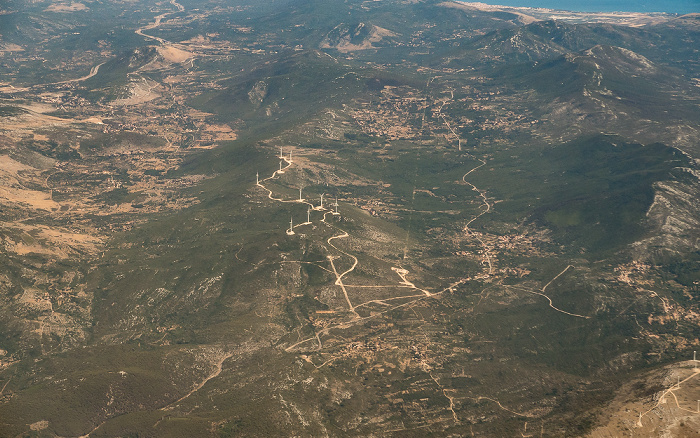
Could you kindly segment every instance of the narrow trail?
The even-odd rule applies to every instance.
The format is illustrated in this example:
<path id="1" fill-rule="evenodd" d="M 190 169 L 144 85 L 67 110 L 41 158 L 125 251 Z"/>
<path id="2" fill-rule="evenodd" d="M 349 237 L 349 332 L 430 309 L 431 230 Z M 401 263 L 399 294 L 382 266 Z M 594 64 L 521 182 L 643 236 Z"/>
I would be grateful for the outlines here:
<path id="1" fill-rule="evenodd" d="M 317 332 L 315 336 L 304 339 L 286 348 L 285 351 L 290 352 L 299 346 L 316 339 L 316 336 L 325 335 L 331 330 L 348 328 L 376 318 L 394 310 L 412 305 L 429 297 L 420 294 L 417 299 L 393 306 L 385 310 L 377 312 L 369 316 L 359 318 L 346 322 L 340 323 L 335 326 L 327 327 Z M 456 287 L 466 282 L 466 279 L 462 279 L 452 284 L 437 292 L 432 293 L 430 298 L 438 296 L 446 292 L 451 291 Z M 401 298 L 411 298 L 409 297 L 396 297 L 396 299 Z M 359 306 L 354 307 L 358 308 Z"/>
<path id="2" fill-rule="evenodd" d="M 166 411 L 170 409 L 175 405 L 186 399 L 201 389 L 206 383 L 220 375 L 223 369 L 223 363 L 234 355 L 233 353 L 226 353 L 217 360 L 215 370 L 189 392 L 177 400 L 157 409 L 157 411 Z M 88 438 L 99 429 L 108 422 L 113 420 L 121 416 L 129 414 L 129 411 L 106 419 L 87 433 L 76 438 Z M 152 427 L 156 427 L 165 417 L 161 417 Z"/>
<path id="3" fill-rule="evenodd" d="M 408 275 L 410 271 L 400 268 L 392 267 L 391 269 L 402 279 L 401 284 L 407 287 L 423 292 L 428 297 L 432 295 L 429 291 L 419 288 L 413 283 L 406 279 L 406 275 Z"/>
<path id="4" fill-rule="evenodd" d="M 462 397 L 456 397 L 449 394 L 449 391 L 453 391 L 441 384 L 438 378 L 437 379 L 429 369 L 427 373 L 442 393 L 445 398 L 449 401 L 449 406 L 448 408 L 451 412 L 455 424 L 462 424 L 458 417 L 455 410 L 455 400 L 462 398 Z M 497 400 L 493 398 L 484 396 L 479 396 L 475 397 L 463 397 L 473 400 L 477 403 L 482 400 L 487 400 L 497 404 L 501 409 L 517 416 L 528 418 L 532 418 L 535 416 L 520 413 L 507 408 L 504 406 Z M 419 320 L 425 322 L 424 318 L 411 306 L 411 309 Z M 429 339 L 422 326 L 420 328 L 426 341 L 429 342 Z"/>
<path id="5" fill-rule="evenodd" d="M 457 140 L 458 144 L 458 151 L 462 151 L 462 140 L 461 138 L 450 124 L 442 113 L 442 109 L 448 104 L 448 100 L 444 100 L 438 110 L 437 112 L 439 120 L 441 118 L 448 129 Z M 449 90 L 451 94 L 450 100 L 454 99 L 454 90 Z M 432 78 L 426 86 L 426 87 L 432 82 Z"/>
<path id="6" fill-rule="evenodd" d="M 427 373 L 449 403 L 449 407 L 448 408 L 451 412 L 454 424 L 462 424 L 458 417 L 455 410 L 455 398 L 448 393 L 449 390 L 440 383 L 439 379 L 434 376 L 428 364 L 421 358 L 420 364 L 423 371 Z M 425 319 L 413 306 L 409 307 L 416 317 L 425 324 Z M 422 324 L 419 328 L 427 344 L 430 344 L 430 340 L 425 331 Z"/>
<path id="7" fill-rule="evenodd" d="M 315 209 L 315 206 L 311 203 L 302 198 L 298 199 L 287 199 L 277 198 L 273 196 L 273 191 L 263 185 L 264 182 L 272 180 L 276 178 L 283 173 L 293 165 L 293 161 L 285 157 L 280 157 L 280 159 L 286 162 L 286 166 L 282 167 L 278 170 L 274 171 L 271 176 L 258 181 L 256 185 L 262 188 L 268 192 L 268 197 L 269 199 L 277 202 L 286 203 L 304 204 L 308 206 L 312 209 Z M 309 225 L 305 222 L 294 226 L 294 228 L 304 225 Z"/>
<path id="8" fill-rule="evenodd" d="M 469 228 L 472 223 L 484 215 L 491 211 L 491 206 L 484 191 L 480 189 L 475 185 L 466 179 L 468 175 L 486 165 L 486 161 L 475 157 L 471 154 L 467 154 L 472 158 L 482 163 L 473 168 L 463 175 L 462 181 L 471 187 L 473 191 L 477 192 L 482 199 L 483 204 L 486 208 L 473 218 L 465 225 L 464 230 L 467 235 L 477 240 L 483 248 L 483 262 L 488 265 L 487 277 L 492 275 L 494 270 L 489 246 L 475 233 Z M 462 139 L 450 124 L 442 113 L 442 109 L 448 104 L 449 100 L 454 99 L 454 90 L 449 90 L 451 94 L 450 98 L 443 101 L 437 112 L 439 120 L 440 118 L 458 142 L 458 151 L 462 151 Z M 434 78 L 430 78 L 426 85 L 426 91 L 429 86 Z"/>
<path id="9" fill-rule="evenodd" d="M 470 174 L 486 165 L 486 161 L 469 154 L 467 154 L 481 163 L 463 175 L 462 181 L 471 187 L 473 191 L 477 192 L 481 198 L 483 203 L 481 212 L 468 221 L 464 228 L 465 233 L 478 241 L 483 249 L 483 263 L 488 265 L 487 277 L 492 275 L 494 271 L 493 262 L 490 248 L 482 238 L 470 229 L 471 224 L 485 214 L 490 213 L 492 205 L 488 200 L 484 190 L 479 189 L 477 186 L 467 180 L 467 178 Z M 524 288 L 527 292 L 542 296 L 547 299 L 551 308 L 559 312 L 578 318 L 590 319 L 592 317 L 577 314 L 565 311 L 554 306 L 552 300 L 545 293 L 546 288 L 573 266 L 569 265 L 542 288 L 541 292 L 534 291 Z M 461 152 L 462 141 L 460 137 L 442 114 L 442 108 L 447 104 L 448 100 L 444 100 L 438 110 L 438 117 L 442 119 L 448 129 L 457 140 L 459 149 Z M 454 92 L 450 89 L 451 95 L 450 99 L 454 99 Z M 432 81 L 432 77 L 425 86 L 428 87 Z"/>
<path id="10" fill-rule="evenodd" d="M 0 390 L 0 395 L 1 397 L 4 392 L 9 383 L 12 379 L 12 377 L 11 377 L 5 382 L 4 386 Z"/>
<path id="11" fill-rule="evenodd" d="M 416 295 L 400 296 L 381 299 L 371 300 L 365 302 L 356 306 L 355 305 L 355 309 L 371 304 L 377 304 L 385 306 L 390 306 L 392 305 L 386 302 L 395 300 L 413 298 L 421 297 L 425 297 L 425 295 L 421 294 L 420 295 Z M 377 286 L 380 287 L 387 287 L 385 286 Z M 360 285 L 355 287 L 361 287 Z M 367 287 L 373 287 L 372 285 Z"/>
<path id="12" fill-rule="evenodd" d="M 541 296 L 547 299 L 549 303 L 549 307 L 561 313 L 571 316 L 585 319 L 589 319 L 592 317 L 573 313 L 563 310 L 553 305 L 552 299 L 544 293 L 547 287 L 549 286 L 561 276 L 571 268 L 573 268 L 572 264 L 568 266 L 558 274 L 543 287 L 540 291 L 536 291 L 520 286 L 507 285 L 504 287 L 517 290 L 521 290 L 533 294 Z"/>
<path id="13" fill-rule="evenodd" d="M 351 260 L 351 266 L 342 272 L 338 272 L 335 261 L 341 257 L 332 255 L 327 256 L 331 269 L 324 269 L 333 273 L 336 278 L 335 284 L 341 288 L 349 310 L 354 316 L 354 320 L 364 320 L 355 309 L 369 305 L 373 303 L 385 306 L 392 306 L 385 301 L 418 297 L 431 297 L 432 293 L 415 285 L 406 278 L 410 271 L 401 268 L 391 267 L 401 280 L 398 286 L 394 285 L 378 285 L 374 286 L 358 285 L 349 285 L 345 283 L 344 279 L 355 270 L 359 262 L 355 256 L 343 250 L 334 244 L 333 240 L 351 237 L 346 231 L 327 221 L 328 214 L 336 217 L 337 213 L 320 206 L 316 206 L 302 198 L 296 199 L 284 199 L 274 196 L 274 191 L 265 186 L 265 182 L 270 181 L 285 173 L 293 164 L 292 159 L 280 154 L 280 158 L 286 165 L 277 170 L 270 176 L 256 182 L 257 186 L 267 191 L 267 195 L 270 200 L 283 203 L 294 203 L 307 205 L 310 211 L 324 211 L 323 217 L 320 222 L 340 233 L 327 239 L 327 244 L 337 252 Z M 367 301 L 356 305 L 352 302 L 348 288 L 371 288 L 375 289 L 386 288 L 396 288 L 401 287 L 419 291 L 423 295 L 407 295 Z M 321 344 L 319 336 L 326 332 L 317 332 L 313 338 L 308 338 L 295 345 L 315 339 Z M 291 231 L 298 227 L 313 224 L 308 221 L 291 227 Z"/>
<path id="14" fill-rule="evenodd" d="M 324 212 L 323 217 L 320 222 L 340 233 L 327 239 L 327 244 L 337 252 L 351 260 L 351 266 L 342 272 L 338 272 L 336 261 L 340 257 L 332 255 L 328 255 L 330 270 L 336 277 L 335 284 L 341 288 L 349 310 L 353 315 L 353 320 L 339 323 L 314 332 L 314 335 L 301 340 L 285 348 L 289 352 L 300 346 L 310 342 L 316 342 L 319 351 L 322 347 L 321 336 L 327 335 L 331 330 L 344 329 L 381 316 L 391 311 L 411 305 L 424 299 L 436 297 L 446 292 L 453 292 L 455 288 L 465 283 L 468 279 L 460 279 L 439 291 L 433 292 L 420 288 L 407 279 L 408 271 L 399 267 L 391 267 L 401 280 L 398 285 L 350 285 L 345 282 L 346 277 L 355 270 L 359 262 L 357 258 L 335 245 L 333 241 L 350 237 L 347 232 L 327 221 L 328 215 L 336 215 L 337 213 L 314 205 L 302 198 L 296 199 L 284 199 L 274 195 L 274 191 L 265 186 L 265 182 L 273 180 L 283 174 L 293 165 L 293 161 L 280 153 L 281 164 L 279 169 L 273 172 L 271 176 L 256 181 L 256 185 L 266 191 L 268 199 L 281 203 L 304 204 L 311 210 Z M 357 288 L 369 289 L 394 288 L 398 287 L 414 290 L 421 293 L 420 295 L 404 295 L 380 299 L 375 299 L 356 304 L 352 300 L 351 294 L 348 289 Z M 467 176 L 486 164 L 485 160 L 480 160 L 481 164 L 465 173 L 462 180 L 481 196 L 486 207 L 482 212 L 471 219 L 467 226 L 477 219 L 491 210 L 491 205 L 482 191 L 466 180 Z M 380 305 L 386 308 L 369 316 L 361 317 L 356 309 L 373 304 Z M 493 267 L 488 246 L 478 236 L 474 235 L 484 248 L 484 264 L 489 264 L 488 275 L 493 274 Z M 292 226 L 290 232 L 299 227 L 309 225 L 313 222 L 306 222 Z M 389 301 L 406 299 L 410 301 L 394 305 Z"/>
<path id="15" fill-rule="evenodd" d="M 481 190 L 466 179 L 468 175 L 486 165 L 486 161 L 482 159 L 477 159 L 482 163 L 475 167 L 462 176 L 462 181 L 470 186 L 473 191 L 477 192 L 482 199 L 483 203 L 482 207 L 485 206 L 480 213 L 467 222 L 464 228 L 465 233 L 478 241 L 483 249 L 483 262 L 488 265 L 488 271 L 486 275 L 489 276 L 493 274 L 493 264 L 489 246 L 476 234 L 469 228 L 471 224 L 482 216 L 490 212 L 491 210 L 491 204 L 489 203 L 484 191 Z"/>
<path id="16" fill-rule="evenodd" d="M 342 234 L 331 237 L 327 239 L 327 243 L 338 252 L 352 259 L 353 262 L 351 267 L 342 273 L 338 272 L 336 267 L 334 261 L 338 257 L 331 255 L 327 257 L 331 267 L 331 271 L 336 277 L 335 284 L 341 288 L 348 306 L 349 311 L 353 313 L 357 319 L 360 317 L 350 299 L 346 286 L 343 281 L 343 278 L 355 269 L 358 263 L 358 259 L 350 254 L 340 249 L 333 244 L 331 240 L 345 238 L 350 236 L 347 232 L 341 230 Z M 293 162 L 290 158 L 286 158 L 281 154 L 279 158 L 286 162 L 286 166 L 274 171 L 271 176 L 259 181 L 255 184 L 268 192 L 268 198 L 274 201 L 284 203 L 293 203 L 306 204 L 309 208 L 309 212 L 311 209 L 325 211 L 321 222 L 328 226 L 332 226 L 325 220 L 328 214 L 335 214 L 334 212 L 326 211 L 321 207 L 316 207 L 311 203 L 302 198 L 293 200 L 287 200 L 273 196 L 273 191 L 263 185 L 264 182 L 269 181 L 276 178 L 292 166 Z M 297 227 L 312 224 L 308 221 L 291 227 L 290 231 Z M 321 341 L 317 339 L 320 346 Z M 319 338 L 317 333 L 316 338 Z"/>
<path id="17" fill-rule="evenodd" d="M 526 420 L 524 424 L 523 432 L 521 432 L 521 437 L 524 438 L 531 438 L 535 436 L 530 434 L 526 436 L 528 423 Z"/>
<path id="18" fill-rule="evenodd" d="M 286 347 L 284 351 L 291 352 L 306 344 L 315 342 L 317 351 L 323 350 L 322 336 L 328 335 L 331 331 L 346 329 L 398 309 L 410 307 L 427 298 L 434 298 L 446 292 L 453 292 L 455 288 L 467 282 L 467 279 L 461 279 L 434 293 L 418 287 L 406 278 L 409 272 L 401 267 L 391 267 L 401 280 L 398 286 L 349 285 L 344 282 L 345 278 L 356 269 L 359 261 L 356 257 L 337 247 L 332 241 L 351 237 L 347 232 L 325 220 L 331 212 L 325 212 L 321 222 L 340 233 L 327 239 L 327 244 L 336 251 L 352 261 L 352 265 L 340 274 L 335 262 L 341 256 L 327 255 L 331 270 L 335 277 L 335 284 L 341 288 L 349 310 L 353 315 L 353 319 L 320 329 L 310 336 Z M 479 235 L 470 229 L 473 222 L 491 211 L 492 206 L 483 190 L 467 180 L 469 175 L 486 165 L 486 160 L 471 157 L 481 163 L 467 172 L 462 176 L 462 181 L 478 194 L 483 203 L 478 213 L 465 224 L 464 231 L 470 236 L 477 240 L 483 249 L 483 257 L 482 264 L 489 266 L 484 276 L 489 277 L 494 273 L 493 259 L 489 247 Z M 419 294 L 370 300 L 354 305 L 348 290 L 354 287 L 366 289 L 394 288 L 401 287 L 421 292 Z M 292 165 L 292 161 L 280 156 L 287 163 L 286 167 L 281 167 L 269 177 L 257 182 L 257 185 L 267 191 L 269 200 L 286 203 L 305 203 L 315 210 L 317 209 L 303 199 L 295 200 L 287 200 L 275 197 L 273 191 L 264 186 L 264 182 L 275 178 L 286 171 Z M 433 372 L 427 372 L 449 403 L 449 410 L 456 425 L 461 423 L 456 412 L 455 398 L 450 393 L 450 389 L 443 386 Z M 369 316 L 362 317 L 357 313 L 357 309 L 371 304 L 382 305 L 384 309 Z M 497 404 L 503 410 L 519 417 L 530 418 L 531 416 L 514 411 L 504 406 L 497 400 L 489 397 L 480 396 L 473 399 L 477 401 L 487 400 Z M 460 151 L 462 142 L 458 135 L 445 118 L 441 117 L 452 134 L 457 138 Z M 333 362 L 334 358 L 327 360 L 320 365 L 315 364 L 308 357 L 307 359 L 317 369 Z M 409 300 L 400 304 L 395 305 L 390 302 L 398 299 Z M 562 272 L 543 288 L 543 291 L 563 273 Z"/>
<path id="19" fill-rule="evenodd" d="M 490 276 L 494 273 L 493 261 L 490 248 L 482 238 L 470 229 L 471 224 L 482 216 L 490 212 L 492 205 L 488 200 L 484 190 L 479 189 L 477 186 L 467 180 L 467 178 L 470 174 L 486 165 L 486 161 L 470 154 L 468 155 L 477 160 L 481 163 L 463 175 L 462 181 L 471 187 L 473 191 L 477 192 L 481 198 L 483 203 L 481 212 L 468 221 L 464 228 L 465 233 L 478 241 L 483 249 L 483 263 L 488 265 L 488 270 L 486 277 Z M 542 288 L 541 292 L 531 290 L 523 288 L 527 292 L 542 296 L 547 299 L 551 308 L 559 312 L 578 318 L 590 319 L 592 317 L 577 314 L 565 311 L 554 306 L 552 299 L 545 294 L 545 289 L 573 266 L 569 265 Z M 443 121 L 449 130 L 458 141 L 459 149 L 461 151 L 462 140 L 442 114 L 442 108 L 447 104 L 448 100 L 444 100 L 438 111 L 438 115 Z M 451 89 L 451 100 L 455 95 Z M 426 84 L 429 85 L 433 78 Z"/>
<path id="20" fill-rule="evenodd" d="M 358 319 L 360 316 L 356 311 L 350 300 L 345 286 L 342 281 L 342 275 L 337 272 L 335 265 L 333 261 L 335 256 L 329 255 L 328 258 L 332 268 L 333 273 L 335 274 L 336 278 L 335 284 L 341 287 L 342 290 L 350 311 L 355 315 Z M 352 269 L 354 269 L 355 264 Z"/>
<path id="21" fill-rule="evenodd" d="M 233 353 L 227 353 L 222 356 L 219 359 L 215 364 L 216 366 L 215 370 L 202 381 L 198 384 L 190 391 L 179 399 L 172 403 L 160 409 L 162 411 L 169 409 L 172 406 L 181 402 L 189 397 L 198 391 L 209 381 L 219 376 L 223 369 L 223 363 L 230 358 L 233 357 Z"/>
<path id="22" fill-rule="evenodd" d="M 445 398 L 449 401 L 449 406 L 448 408 L 451 412 L 455 424 L 461 424 L 461 422 L 457 416 L 455 409 L 455 401 L 454 403 L 455 398 L 448 394 L 448 390 L 441 384 L 440 384 L 438 379 L 433 376 L 432 372 L 428 372 L 429 376 L 433 380 L 440 390 Z"/>
<path id="23" fill-rule="evenodd" d="M 501 404 L 498 400 L 488 397 L 483 396 L 480 396 L 476 397 L 470 397 L 478 403 L 479 401 L 484 400 L 490 401 L 498 405 L 500 409 L 501 409 L 517 416 L 527 418 L 533 418 L 533 416 L 517 412 L 508 408 L 507 408 Z"/>

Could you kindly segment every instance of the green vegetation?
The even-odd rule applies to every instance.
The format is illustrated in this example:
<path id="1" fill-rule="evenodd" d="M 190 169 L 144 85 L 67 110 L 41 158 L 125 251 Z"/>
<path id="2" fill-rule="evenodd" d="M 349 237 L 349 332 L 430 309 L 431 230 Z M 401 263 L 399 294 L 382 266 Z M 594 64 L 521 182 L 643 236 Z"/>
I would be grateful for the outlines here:
<path id="1" fill-rule="evenodd" d="M 115 135 L 111 135 L 98 134 L 80 142 L 80 148 L 83 153 L 106 153 L 123 149 L 135 152 L 162 147 L 166 142 L 163 138 L 155 137 L 133 132 L 125 132 Z"/>
<path id="2" fill-rule="evenodd" d="M 439 1 L 297 0 L 151 3 L 138 0 L 125 9 L 122 3 L 85 3 L 86 10 L 53 12 L 43 3 L 2 6 L 3 57 L 0 104 L 2 160 L 0 320 L 0 436 L 407 436 L 510 436 L 540 429 L 543 436 L 582 436 L 598 426 L 600 410 L 639 373 L 684 359 L 700 333 L 695 320 L 699 284 L 697 145 L 697 31 L 682 18 L 642 27 L 544 20 L 524 25 L 522 15 L 461 8 Z M 137 80 L 153 85 L 146 99 L 113 102 L 132 93 Z M 633 385 L 634 397 L 652 397 L 659 385 Z M 64 83 L 82 76 L 104 62 L 92 78 Z M 176 49 L 190 51 L 192 58 L 176 60 Z M 138 29 L 164 40 L 162 44 L 134 32 Z M 314 209 L 323 193 L 326 210 Z M 296 202 L 300 186 L 308 203 Z"/>
<path id="3" fill-rule="evenodd" d="M 645 146 L 625 143 L 618 139 L 605 136 L 581 139 L 543 152 L 541 168 L 547 173 L 534 176 L 542 181 L 542 192 L 538 193 L 539 201 L 531 218 L 553 229 L 559 240 L 574 247 L 580 246 L 592 251 L 616 249 L 641 237 L 645 231 L 644 217 L 653 200 L 653 183 L 673 177 L 673 169 L 691 164 L 678 150 L 655 144 Z"/>
<path id="4" fill-rule="evenodd" d="M 0 106 L 0 117 L 9 117 L 16 116 L 24 114 L 26 114 L 28 111 L 20 107 L 10 106 Z"/>

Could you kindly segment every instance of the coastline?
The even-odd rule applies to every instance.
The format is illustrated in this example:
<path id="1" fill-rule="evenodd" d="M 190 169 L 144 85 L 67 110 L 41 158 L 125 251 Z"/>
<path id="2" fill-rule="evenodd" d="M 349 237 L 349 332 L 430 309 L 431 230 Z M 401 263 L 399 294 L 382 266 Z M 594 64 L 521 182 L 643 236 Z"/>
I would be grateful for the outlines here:
<path id="1" fill-rule="evenodd" d="M 693 5 L 689 2 L 676 1 L 669 4 L 665 3 L 666 6 L 660 10 L 648 10 L 644 5 L 640 5 L 636 2 L 604 1 L 594 2 L 574 1 L 570 2 L 568 6 L 562 7 L 560 2 L 555 2 L 547 0 L 493 0 L 493 4 L 489 3 L 481 3 L 498 8 L 512 8 L 532 10 L 541 10 L 562 11 L 578 13 L 624 13 L 659 14 L 665 14 L 677 16 L 700 12 L 700 5 Z M 654 3 L 654 7 L 658 6 L 658 3 Z"/>
<path id="2" fill-rule="evenodd" d="M 680 15 L 662 12 L 582 12 L 536 7 L 525 7 L 487 4 L 482 2 L 456 1 L 442 3 L 443 6 L 459 9 L 474 10 L 489 12 L 503 12 L 517 15 L 519 20 L 526 24 L 529 22 L 547 20 L 559 20 L 577 23 L 586 23 L 603 22 L 634 27 L 639 27 L 663 23 L 678 18 Z"/>

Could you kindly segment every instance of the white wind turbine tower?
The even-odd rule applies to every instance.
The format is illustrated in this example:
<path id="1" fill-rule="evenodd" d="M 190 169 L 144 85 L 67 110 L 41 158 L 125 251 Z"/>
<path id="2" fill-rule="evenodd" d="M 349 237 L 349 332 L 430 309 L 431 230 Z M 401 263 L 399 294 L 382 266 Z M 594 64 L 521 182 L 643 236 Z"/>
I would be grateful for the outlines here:
<path id="1" fill-rule="evenodd" d="M 287 235 L 294 235 L 295 233 L 293 229 L 293 219 L 294 218 L 290 217 L 290 227 L 286 232 Z"/>
<path id="2" fill-rule="evenodd" d="M 320 206 L 316 207 L 314 207 L 314 210 L 320 211 L 318 210 L 323 210 L 323 200 L 324 194 L 321 194 L 320 197 Z"/>

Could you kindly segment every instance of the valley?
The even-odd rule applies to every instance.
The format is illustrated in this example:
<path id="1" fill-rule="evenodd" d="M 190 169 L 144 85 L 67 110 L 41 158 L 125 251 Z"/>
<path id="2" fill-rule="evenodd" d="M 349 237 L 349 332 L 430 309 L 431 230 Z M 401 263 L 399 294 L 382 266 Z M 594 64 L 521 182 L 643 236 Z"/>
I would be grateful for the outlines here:
<path id="1" fill-rule="evenodd" d="M 658 436 L 694 436 L 697 373 L 690 358 L 700 344 L 698 296 L 700 289 L 700 173 L 698 17 L 663 14 L 590 14 L 443 1 L 174 1 L 60 2 L 11 0 L 0 15 L 0 234 L 4 269 L 0 279 L 0 435 L 48 437 L 187 436 Z"/>

